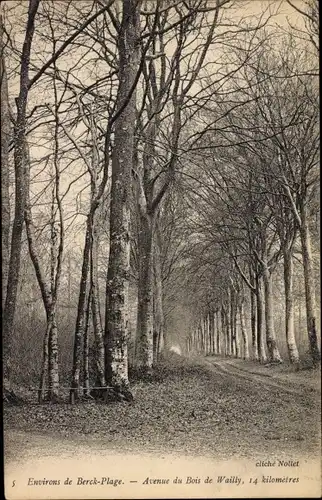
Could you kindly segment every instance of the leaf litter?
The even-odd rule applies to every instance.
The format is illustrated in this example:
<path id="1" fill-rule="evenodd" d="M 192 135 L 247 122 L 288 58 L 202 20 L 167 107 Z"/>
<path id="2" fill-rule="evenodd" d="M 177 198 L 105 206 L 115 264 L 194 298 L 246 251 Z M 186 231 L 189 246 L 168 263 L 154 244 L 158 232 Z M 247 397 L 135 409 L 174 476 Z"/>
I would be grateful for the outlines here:
<path id="1" fill-rule="evenodd" d="M 121 449 L 125 447 L 135 450 L 147 448 L 159 451 L 174 450 L 179 453 L 208 456 L 225 457 L 235 455 L 252 457 L 273 454 L 277 452 L 283 440 L 283 452 L 307 454 L 319 452 L 319 408 L 310 391 L 303 391 L 303 395 L 297 398 L 274 388 L 221 373 L 178 356 L 168 361 L 163 361 L 158 365 L 152 378 L 145 382 L 136 379 L 134 374 L 131 387 L 134 397 L 133 403 L 105 403 L 92 401 L 74 404 L 62 403 L 36 405 L 29 402 L 19 406 L 4 406 L 4 428 L 11 431 L 18 430 L 32 433 L 57 435 L 76 439 L 85 435 L 94 439 L 107 438 L 109 446 Z"/>

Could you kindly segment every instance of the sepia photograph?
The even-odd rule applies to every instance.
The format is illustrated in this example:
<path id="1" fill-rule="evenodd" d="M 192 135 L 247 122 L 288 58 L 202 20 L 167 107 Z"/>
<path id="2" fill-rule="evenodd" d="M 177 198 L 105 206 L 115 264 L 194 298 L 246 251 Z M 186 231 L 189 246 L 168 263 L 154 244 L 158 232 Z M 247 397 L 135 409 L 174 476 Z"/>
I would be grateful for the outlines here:
<path id="1" fill-rule="evenodd" d="M 319 0 L 2 0 L 0 10 L 2 302 L 4 489 L 5 500 L 57 500 L 209 498 L 321 498 L 320 182 Z"/>

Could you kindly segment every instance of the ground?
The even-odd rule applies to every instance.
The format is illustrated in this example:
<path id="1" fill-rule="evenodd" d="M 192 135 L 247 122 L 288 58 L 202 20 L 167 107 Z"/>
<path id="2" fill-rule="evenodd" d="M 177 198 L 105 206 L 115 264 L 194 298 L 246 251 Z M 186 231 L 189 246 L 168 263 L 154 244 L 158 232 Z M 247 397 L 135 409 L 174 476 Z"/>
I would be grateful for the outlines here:
<path id="1" fill-rule="evenodd" d="M 5 452 L 8 462 L 49 454 L 73 453 L 81 449 L 101 451 L 143 452 L 170 453 L 219 459 L 269 457 L 278 454 L 285 457 L 293 456 L 310 457 L 319 456 L 320 389 L 318 371 L 293 372 L 290 368 L 272 366 L 262 367 L 255 363 L 209 357 L 202 359 L 185 359 L 173 353 L 172 360 L 175 364 L 164 363 L 160 366 L 154 379 L 148 382 L 133 382 L 134 403 L 89 403 L 77 404 L 43 404 L 31 403 L 20 406 L 4 406 Z"/>

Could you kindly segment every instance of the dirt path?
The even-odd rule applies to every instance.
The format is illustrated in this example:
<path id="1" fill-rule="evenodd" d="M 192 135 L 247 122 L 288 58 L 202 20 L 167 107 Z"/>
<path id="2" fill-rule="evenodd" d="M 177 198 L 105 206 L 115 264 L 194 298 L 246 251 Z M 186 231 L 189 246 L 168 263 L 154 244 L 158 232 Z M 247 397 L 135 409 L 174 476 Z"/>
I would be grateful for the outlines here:
<path id="1" fill-rule="evenodd" d="M 215 357 L 202 358 L 208 367 L 213 367 L 217 370 L 228 375 L 238 377 L 253 383 L 261 384 L 267 386 L 273 387 L 287 393 L 301 396 L 306 392 L 317 393 L 317 398 L 321 390 L 320 370 L 315 372 L 290 372 L 282 371 L 283 367 L 267 365 L 268 366 L 262 366 L 250 361 L 246 362 L 239 359 L 231 359 Z"/>
<path id="2" fill-rule="evenodd" d="M 318 393 L 315 389 L 311 390 L 300 379 L 248 363 L 240 364 L 234 360 L 211 359 L 187 360 L 178 356 L 168 366 L 162 367 L 153 381 L 133 383 L 134 403 L 107 404 L 95 402 L 71 405 L 67 404 L 28 404 L 4 408 L 6 498 L 10 500 L 55 498 L 59 499 L 102 498 L 214 498 L 289 497 L 320 496 L 320 444 L 319 433 L 320 411 Z M 168 481 L 168 484 L 146 486 L 149 480 Z M 262 460 L 277 464 L 268 468 L 260 465 Z M 229 483 L 221 484 L 219 477 L 226 477 Z M 51 486 L 43 485 L 47 480 L 56 483 Z M 274 483 L 276 478 L 288 484 Z"/>
<path id="3" fill-rule="evenodd" d="M 108 404 L 90 403 L 74 405 L 64 404 L 41 405 L 33 404 L 16 407 L 5 407 L 4 417 L 5 437 L 5 455 L 10 462 L 24 461 L 28 458 L 85 455 L 104 456 L 118 452 L 127 453 L 175 454 L 185 456 L 210 457 L 217 460 L 225 460 L 235 458 L 273 457 L 277 454 L 281 457 L 318 457 L 320 453 L 320 401 L 315 374 L 310 383 L 299 382 L 300 378 L 289 374 L 277 373 L 256 365 L 210 357 L 197 360 L 186 360 L 178 358 L 168 371 L 161 371 L 157 380 L 149 383 L 137 383 L 133 385 L 134 404 Z"/>

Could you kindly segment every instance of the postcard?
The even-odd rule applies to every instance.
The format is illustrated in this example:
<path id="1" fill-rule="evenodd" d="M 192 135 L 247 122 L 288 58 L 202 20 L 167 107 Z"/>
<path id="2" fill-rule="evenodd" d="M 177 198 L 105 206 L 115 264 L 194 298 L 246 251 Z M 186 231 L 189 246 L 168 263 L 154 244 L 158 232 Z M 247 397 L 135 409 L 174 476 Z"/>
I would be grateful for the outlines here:
<path id="1" fill-rule="evenodd" d="M 319 70 L 319 0 L 4 0 L 0 7 L 2 300 L 4 463 L 5 499 L 14 500 L 181 498 L 319 498 L 321 494 L 321 337 L 320 333 Z"/>

